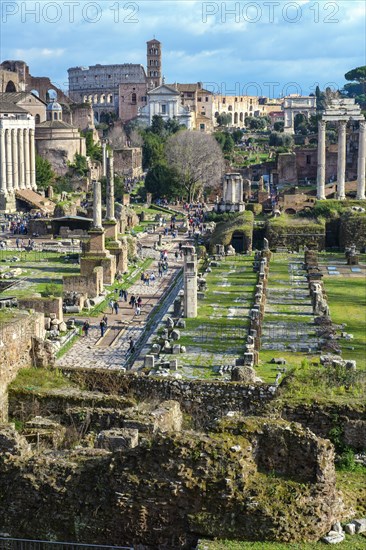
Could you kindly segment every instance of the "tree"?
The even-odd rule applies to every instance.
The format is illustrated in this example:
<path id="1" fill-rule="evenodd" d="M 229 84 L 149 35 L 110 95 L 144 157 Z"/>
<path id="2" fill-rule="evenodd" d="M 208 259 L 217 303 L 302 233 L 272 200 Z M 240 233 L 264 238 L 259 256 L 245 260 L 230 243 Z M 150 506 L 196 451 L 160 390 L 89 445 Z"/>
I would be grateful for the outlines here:
<path id="1" fill-rule="evenodd" d="M 47 188 L 53 182 L 55 178 L 55 174 L 49 161 L 36 154 L 36 183 L 38 188 L 43 189 Z"/>
<path id="2" fill-rule="evenodd" d="M 274 123 L 273 127 L 276 132 L 283 132 L 284 130 L 284 122 L 282 121 L 278 121 Z"/>
<path id="3" fill-rule="evenodd" d="M 242 139 L 243 135 L 243 134 L 242 130 L 237 129 L 233 131 L 231 135 L 235 143 L 236 144 L 240 143 Z"/>
<path id="4" fill-rule="evenodd" d="M 254 117 L 250 116 L 245 118 L 245 126 L 250 128 L 252 130 L 265 130 L 268 123 L 268 121 L 266 117 Z"/>
<path id="5" fill-rule="evenodd" d="M 345 79 L 349 81 L 349 83 L 345 85 L 342 91 L 347 96 L 355 99 L 356 103 L 360 104 L 364 110 L 366 107 L 366 66 L 364 66 L 353 69 L 345 74 Z"/>
<path id="6" fill-rule="evenodd" d="M 231 153 L 234 148 L 235 144 L 233 139 L 231 135 L 227 132 L 214 132 L 214 137 L 221 147 L 222 151 L 225 153 Z"/>
<path id="7" fill-rule="evenodd" d="M 102 162 L 102 147 L 94 141 L 93 134 L 93 130 L 88 130 L 82 134 L 85 136 L 86 142 L 86 152 L 87 156 L 96 161 Z"/>
<path id="8" fill-rule="evenodd" d="M 178 132 L 168 138 L 166 145 L 166 156 L 169 166 L 176 169 L 182 184 L 187 193 L 189 202 L 192 202 L 198 195 L 205 185 L 213 185 L 220 181 L 224 168 L 224 161 L 222 151 L 216 140 L 210 135 L 197 132 Z"/>
<path id="9" fill-rule="evenodd" d="M 164 143 L 161 137 L 151 132 L 145 132 L 143 136 L 144 143 L 143 144 L 143 158 L 142 160 L 144 169 L 152 168 L 155 165 L 163 162 L 164 158 Z"/>
<path id="10" fill-rule="evenodd" d="M 151 128 L 151 132 L 159 136 L 159 137 L 163 137 L 164 131 L 164 121 L 162 117 L 158 115 L 154 115 L 152 118 Z"/>
<path id="11" fill-rule="evenodd" d="M 219 126 L 225 126 L 229 125 L 232 121 L 232 115 L 231 113 L 225 114 L 227 113 L 223 113 L 216 116 L 216 119 Z"/>
<path id="12" fill-rule="evenodd" d="M 76 153 L 74 159 L 74 163 L 73 163 L 68 166 L 78 175 L 83 177 L 87 176 L 89 168 L 88 167 L 88 163 L 86 157 L 83 156 L 78 153 Z"/>
<path id="13" fill-rule="evenodd" d="M 269 144 L 270 146 L 283 147 L 289 147 L 294 144 L 293 143 L 293 139 L 292 135 L 288 134 L 273 132 L 272 132 L 269 137 Z"/>
<path id="14" fill-rule="evenodd" d="M 165 164 L 158 164 L 149 170 L 145 179 L 145 187 L 146 191 L 152 193 L 154 199 L 161 197 L 174 198 L 181 196 L 183 194 L 184 190 L 180 182 L 179 176 L 177 172 L 174 168 L 169 167 Z"/>

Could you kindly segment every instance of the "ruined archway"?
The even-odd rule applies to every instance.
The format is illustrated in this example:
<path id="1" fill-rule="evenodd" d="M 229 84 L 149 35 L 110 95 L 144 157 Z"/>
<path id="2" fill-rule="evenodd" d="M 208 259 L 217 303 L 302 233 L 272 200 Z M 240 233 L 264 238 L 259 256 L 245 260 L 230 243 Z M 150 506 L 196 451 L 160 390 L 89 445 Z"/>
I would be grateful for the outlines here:
<path id="1" fill-rule="evenodd" d="M 16 89 L 15 83 L 11 80 L 9 80 L 6 87 L 5 92 L 8 93 L 14 92 L 18 91 Z"/>
<path id="2" fill-rule="evenodd" d="M 31 92 L 32 94 L 38 97 L 40 97 L 39 91 L 35 89 L 32 89 Z"/>
<path id="3" fill-rule="evenodd" d="M 240 231 L 235 231 L 232 236 L 231 244 L 237 253 L 242 253 L 247 250 L 246 249 L 246 238 L 244 232 Z"/>
<path id="4" fill-rule="evenodd" d="M 56 101 L 57 99 L 57 93 L 54 89 L 50 88 L 52 89 L 47 90 L 46 95 L 46 101 L 48 102 L 52 101 Z"/>
<path id="5" fill-rule="evenodd" d="M 237 124 L 238 122 L 238 114 L 236 111 L 234 114 L 234 124 Z"/>

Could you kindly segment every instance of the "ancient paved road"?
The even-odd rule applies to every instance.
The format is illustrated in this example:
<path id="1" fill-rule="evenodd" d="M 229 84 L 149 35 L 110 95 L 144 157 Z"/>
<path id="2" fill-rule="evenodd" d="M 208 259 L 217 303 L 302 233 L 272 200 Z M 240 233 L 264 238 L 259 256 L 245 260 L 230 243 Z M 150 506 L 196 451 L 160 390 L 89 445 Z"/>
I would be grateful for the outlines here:
<path id="1" fill-rule="evenodd" d="M 57 367 L 108 368 L 120 368 L 125 366 L 129 358 L 129 338 L 132 337 L 135 342 L 139 339 L 145 329 L 148 317 L 155 305 L 159 302 L 179 270 L 183 265 L 183 260 L 175 260 L 174 251 L 179 247 L 179 241 L 185 240 L 185 236 L 180 236 L 175 239 L 169 236 L 163 239 L 163 249 L 168 250 L 168 260 L 169 268 L 166 276 L 158 279 L 158 264 L 160 253 L 153 250 L 152 245 L 157 239 L 157 235 L 145 235 L 140 241 L 144 248 L 145 255 L 155 258 L 148 271 L 154 271 L 157 277 L 156 281 L 148 286 L 138 280 L 128 289 L 129 297 L 133 294 L 142 298 L 141 315 L 136 315 L 134 310 L 130 305 L 119 298 L 119 310 L 118 315 L 112 314 L 109 306 L 105 312 L 108 318 L 108 328 L 103 338 L 100 337 L 99 323 L 102 316 L 89 319 L 91 326 L 87 337 L 81 337 L 69 351 L 56 362 Z"/>

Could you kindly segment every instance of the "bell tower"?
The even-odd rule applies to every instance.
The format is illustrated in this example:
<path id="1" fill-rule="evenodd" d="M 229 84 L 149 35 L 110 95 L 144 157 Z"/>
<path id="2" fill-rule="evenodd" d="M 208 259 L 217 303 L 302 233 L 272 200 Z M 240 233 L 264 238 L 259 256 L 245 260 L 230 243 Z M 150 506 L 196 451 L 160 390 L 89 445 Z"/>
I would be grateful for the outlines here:
<path id="1" fill-rule="evenodd" d="M 154 39 L 147 42 L 147 77 L 148 89 L 150 90 L 159 86 L 162 84 L 162 78 L 161 55 L 161 43 L 154 38 Z"/>

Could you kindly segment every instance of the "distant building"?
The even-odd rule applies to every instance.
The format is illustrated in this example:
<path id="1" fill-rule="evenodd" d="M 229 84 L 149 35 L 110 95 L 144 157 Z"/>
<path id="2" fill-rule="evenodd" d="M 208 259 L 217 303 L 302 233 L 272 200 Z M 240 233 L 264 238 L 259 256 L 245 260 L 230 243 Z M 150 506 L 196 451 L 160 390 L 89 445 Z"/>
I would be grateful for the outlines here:
<path id="1" fill-rule="evenodd" d="M 166 121 L 170 119 L 174 119 L 178 121 L 178 123 L 184 125 L 189 129 L 193 129 L 194 121 L 194 113 L 190 106 L 182 106 L 180 92 L 175 88 L 164 84 L 148 92 L 148 100 L 147 105 L 141 108 L 138 115 L 140 121 L 150 126 L 154 115 L 161 116 Z"/>
<path id="2" fill-rule="evenodd" d="M 30 114 L 34 117 L 35 121 L 35 125 L 46 121 L 46 111 L 47 103 L 40 99 L 38 96 L 31 92 L 14 92 L 12 93 L 0 93 L 0 102 L 3 101 L 13 103 L 13 104 L 23 108 Z"/>
<path id="3" fill-rule="evenodd" d="M 38 154 L 51 162 L 54 171 L 59 175 L 63 175 L 69 170 L 69 164 L 74 162 L 76 154 L 86 156 L 86 147 L 85 138 L 81 136 L 78 129 L 63 121 L 62 116 L 62 107 L 57 101 L 51 101 L 47 107 L 47 120 L 36 126 L 36 146 Z"/>
<path id="4" fill-rule="evenodd" d="M 162 59 L 161 44 L 158 40 L 154 39 L 147 42 L 147 65 L 146 69 L 140 64 L 123 64 L 103 65 L 99 64 L 88 67 L 76 67 L 68 69 L 69 79 L 69 94 L 71 99 L 78 103 L 88 102 L 92 104 L 96 122 L 105 122 L 111 117 L 119 117 L 124 123 L 136 117 L 140 107 L 146 105 L 148 91 L 161 85 L 162 79 Z"/>

